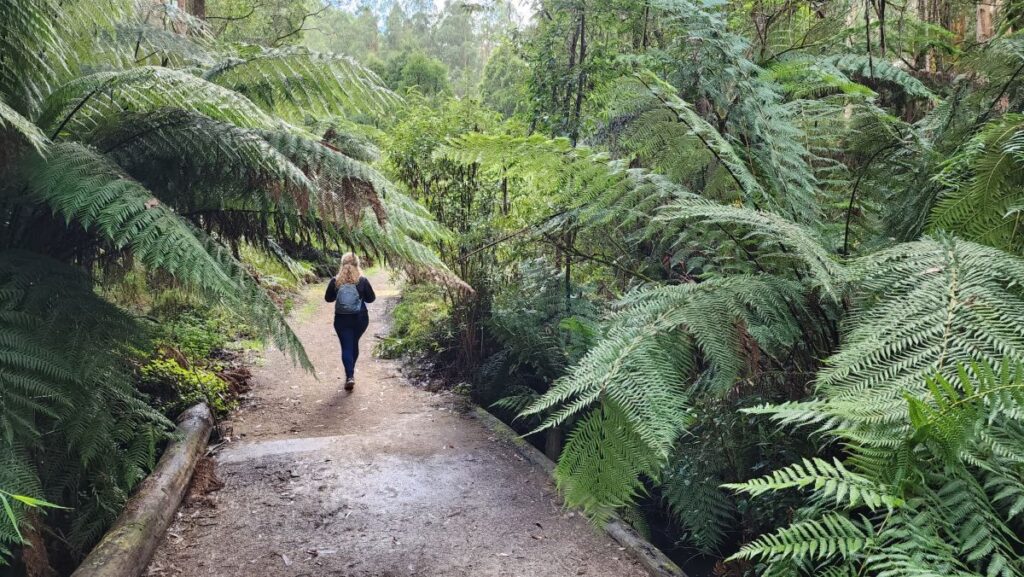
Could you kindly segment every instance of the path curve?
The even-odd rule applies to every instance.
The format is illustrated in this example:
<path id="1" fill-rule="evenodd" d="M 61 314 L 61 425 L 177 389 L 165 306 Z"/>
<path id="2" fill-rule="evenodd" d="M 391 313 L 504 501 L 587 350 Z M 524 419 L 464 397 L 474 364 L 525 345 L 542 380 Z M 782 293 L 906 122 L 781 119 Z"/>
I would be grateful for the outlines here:
<path id="1" fill-rule="evenodd" d="M 647 573 L 615 543 L 576 514 L 563 509 L 549 478 L 475 420 L 459 397 L 416 390 L 400 375 L 397 363 L 371 357 L 375 336 L 386 333 L 387 313 L 398 294 L 386 273 L 370 276 L 380 298 L 371 308 L 371 323 L 363 342 L 355 392 L 348 394 L 341 389 L 339 347 L 331 325 L 333 307 L 322 301 L 322 287 L 310 287 L 290 321 L 317 369 L 318 379 L 293 366 L 283 354 L 271 350 L 262 366 L 256 368 L 252 396 L 227 424 L 232 440 L 218 451 L 215 462 L 225 487 L 182 508 L 147 570 L 151 576 L 398 577 L 556 577 L 585 575 L 595 577 L 641 577 Z"/>

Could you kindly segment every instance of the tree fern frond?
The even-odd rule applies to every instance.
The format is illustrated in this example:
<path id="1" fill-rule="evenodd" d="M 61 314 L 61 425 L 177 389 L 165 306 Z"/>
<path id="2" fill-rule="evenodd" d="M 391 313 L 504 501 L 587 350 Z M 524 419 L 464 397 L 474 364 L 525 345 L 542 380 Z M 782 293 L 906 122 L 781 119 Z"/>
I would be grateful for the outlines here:
<path id="1" fill-rule="evenodd" d="M 896 66 L 886 59 L 882 58 L 871 58 L 862 54 L 847 53 L 828 56 L 821 59 L 821 61 L 847 74 L 888 83 L 898 87 L 909 97 L 930 100 L 937 100 L 937 96 L 919 80 L 906 71 Z"/>
<path id="2" fill-rule="evenodd" d="M 774 471 L 768 475 L 742 483 L 725 484 L 724 487 L 756 496 L 789 488 L 812 488 L 822 499 L 835 501 L 835 505 L 849 509 L 862 505 L 873 509 L 898 507 L 903 501 L 889 494 L 869 479 L 846 469 L 840 461 L 835 460 L 831 463 L 819 458 L 805 459 L 801 462 Z"/>
<path id="3" fill-rule="evenodd" d="M 34 148 L 38 153 L 43 153 L 49 141 L 39 128 L 33 123 L 6 104 L 0 98 L 0 129 L 10 129 L 16 133 Z"/>
<path id="4" fill-rule="evenodd" d="M 673 517 L 686 531 L 686 539 L 698 547 L 701 551 L 709 554 L 716 553 L 725 541 L 726 533 L 735 524 L 738 512 L 730 496 L 719 487 L 720 483 L 716 476 L 707 474 L 701 462 L 689 462 L 685 459 L 680 463 L 668 468 L 663 476 L 663 482 L 661 486 L 662 497 Z"/>
<path id="5" fill-rule="evenodd" d="M 548 414 L 540 428 L 556 425 L 599 404 L 614 403 L 616 413 L 627 420 L 633 432 L 651 454 L 663 459 L 690 419 L 688 400 L 706 391 L 719 396 L 729 391 L 744 370 L 742 353 L 748 338 L 770 352 L 779 352 L 793 346 L 799 334 L 802 291 L 799 284 L 768 277 L 729 277 L 709 280 L 701 283 L 659 287 L 640 291 L 623 299 L 607 333 L 574 367 L 522 414 Z M 602 502 L 612 509 L 636 497 L 632 492 L 615 495 L 607 492 L 594 496 L 593 508 Z M 567 446 L 562 458 L 572 460 L 584 459 Z M 598 418 L 590 426 L 601 426 Z"/>
<path id="6" fill-rule="evenodd" d="M 325 221 L 342 225 L 349 225 L 361 216 L 364 207 L 369 206 L 379 220 L 384 221 L 388 216 L 381 199 L 386 197 L 395 187 L 382 175 L 370 166 L 334 150 L 328 145 L 283 131 L 262 131 L 262 135 L 272 147 L 297 166 L 312 182 L 321 194 L 314 208 L 317 215 Z"/>
<path id="7" fill-rule="evenodd" d="M 267 110 L 285 118 L 298 121 L 308 116 L 325 116 L 362 114 L 380 116 L 402 101 L 401 97 L 384 87 L 383 81 L 373 72 L 348 57 L 330 54 L 320 54 L 301 48 L 274 50 L 261 50 L 256 47 L 248 47 L 247 51 L 255 53 L 231 59 L 213 67 L 203 75 L 206 79 L 248 96 Z"/>
<path id="8" fill-rule="evenodd" d="M 620 109 L 624 99 L 632 107 L 636 107 L 637 97 L 647 91 L 649 98 L 659 103 L 674 114 L 677 120 L 687 126 L 690 131 L 726 167 L 730 176 L 748 201 L 756 203 L 764 200 L 765 193 L 759 182 L 750 171 L 746 162 L 722 134 L 694 111 L 692 106 L 675 95 L 675 89 L 669 85 L 649 74 L 643 74 L 616 84 L 616 93 L 622 100 L 612 100 L 608 103 L 610 115 L 618 115 L 628 112 Z"/>
<path id="9" fill-rule="evenodd" d="M 0 487 L 67 506 L 76 506 L 79 493 L 40 483 L 75 474 L 76 470 L 90 475 L 118 477 L 122 463 L 134 463 L 138 458 L 151 463 L 154 453 L 128 455 L 123 441 L 133 436 L 151 434 L 160 439 L 171 424 L 140 400 L 122 358 L 128 348 L 145 346 L 144 333 L 128 315 L 100 299 L 93 290 L 89 278 L 80 271 L 35 253 L 3 250 L 0 254 L 0 347 L 0 384 L 5 392 L 0 401 Z M 109 480 L 104 484 L 118 486 L 124 498 L 107 501 L 108 515 L 124 501 L 137 476 L 125 485 Z M 0 542 L 11 533 L 0 514 Z M 78 513 L 84 523 L 96 520 L 85 511 Z M 98 499 L 107 497 L 99 488 L 92 494 Z M 18 398 L 27 398 L 32 402 L 20 403 Z"/>
<path id="10" fill-rule="evenodd" d="M 113 159 L 124 169 L 151 189 L 161 191 L 163 200 L 185 213 L 190 213 L 241 205 L 248 209 L 287 215 L 305 214 L 321 203 L 319 188 L 293 163 L 265 141 L 258 133 L 193 112 L 177 109 L 160 109 L 152 112 L 119 114 L 114 124 L 102 125 L 82 139 Z M 167 166 L 172 166 L 176 169 L 168 174 Z"/>
<path id="11" fill-rule="evenodd" d="M 844 72 L 824 59 L 798 58 L 790 58 L 771 65 L 766 71 L 765 78 L 778 83 L 787 94 L 796 99 L 818 98 L 835 93 L 858 98 L 870 98 L 876 94 L 871 89 L 848 78 Z"/>
<path id="12" fill-rule="evenodd" d="M 100 72 L 76 78 L 62 86 L 47 97 L 38 122 L 39 126 L 55 137 L 72 137 L 91 133 L 101 126 L 113 124 L 114 118 L 126 112 L 153 112 L 161 109 L 176 108 L 198 113 L 213 119 L 231 123 L 244 128 L 278 129 L 283 124 L 266 113 L 243 95 L 185 72 L 162 67 L 145 66 L 122 71 Z"/>
<path id="13" fill-rule="evenodd" d="M 772 534 L 762 536 L 753 542 L 745 545 L 729 559 L 762 559 L 773 562 L 783 560 L 824 560 L 837 556 L 846 558 L 873 545 L 876 541 L 863 526 L 843 515 L 833 513 L 825 515 L 818 519 L 811 519 L 797 522 Z"/>
<path id="14" fill-rule="evenodd" d="M 833 427 L 846 430 L 861 427 L 877 431 L 872 434 L 877 442 L 890 442 L 902 434 L 890 425 L 907 421 L 907 406 L 900 401 L 904 395 L 919 397 L 928 394 L 926 379 L 938 372 L 950 379 L 956 374 L 958 363 L 980 361 L 997 365 L 1003 357 L 1024 358 L 1024 333 L 1016 319 L 1024 318 L 1024 309 L 1018 287 L 1024 279 L 1024 261 L 995 249 L 955 238 L 937 237 L 897 246 L 863 258 L 853 265 L 852 276 L 863 286 L 843 348 L 826 361 L 826 367 L 818 374 L 817 387 L 825 401 L 816 403 L 818 422 L 833 422 Z M 780 419 L 786 420 L 803 412 L 780 407 Z"/>
<path id="15" fill-rule="evenodd" d="M 960 235 L 968 239 L 1018 253 L 1024 248 L 1024 234 L 1020 232 L 1022 215 L 1018 207 L 1023 200 L 1024 180 L 1019 176 L 1024 162 L 1024 115 L 1009 114 L 985 127 L 949 160 L 937 178 L 947 186 L 947 191 L 941 195 L 932 212 L 931 221 L 934 227 Z"/>
<path id="16" fill-rule="evenodd" d="M 597 524 L 603 524 L 617 508 L 630 504 L 636 496 L 644 491 L 642 477 L 657 478 L 662 460 L 635 432 L 630 421 L 617 408 L 613 402 L 604 402 L 587 416 L 570 434 L 564 453 L 556 468 L 557 484 L 569 506 L 580 507 Z"/>
<path id="17" fill-rule="evenodd" d="M 9 0 L 0 5 L 0 51 L 5 55 L 0 65 L 0 94 L 21 115 L 32 117 L 43 99 L 53 88 L 54 79 L 67 71 L 68 48 L 61 25 L 62 19 L 59 5 L 51 0 Z"/>
<path id="18" fill-rule="evenodd" d="M 771 213 L 736 207 L 719 205 L 693 196 L 683 197 L 662 209 L 656 217 L 660 220 L 685 219 L 720 225 L 735 225 L 747 229 L 750 235 L 762 239 L 767 249 L 774 249 L 773 243 L 777 243 L 783 251 L 790 250 L 781 256 L 799 260 L 808 270 L 814 283 L 826 295 L 837 301 L 841 298 L 846 275 L 843 269 L 810 230 Z"/>
<path id="19" fill-rule="evenodd" d="M 260 325 L 282 346 L 295 352 L 304 365 L 309 364 L 297 339 L 267 295 L 250 281 L 242 266 L 226 251 L 209 239 L 197 237 L 198 231 L 165 206 L 140 184 L 125 177 L 116 166 L 90 148 L 77 144 L 59 143 L 52 146 L 46 159 L 40 159 L 29 173 L 29 191 L 33 198 L 49 207 L 63 218 L 97 234 L 119 249 L 129 249 L 139 262 L 150 269 L 161 269 L 219 299 L 245 304 L 253 314 L 251 320 Z"/>

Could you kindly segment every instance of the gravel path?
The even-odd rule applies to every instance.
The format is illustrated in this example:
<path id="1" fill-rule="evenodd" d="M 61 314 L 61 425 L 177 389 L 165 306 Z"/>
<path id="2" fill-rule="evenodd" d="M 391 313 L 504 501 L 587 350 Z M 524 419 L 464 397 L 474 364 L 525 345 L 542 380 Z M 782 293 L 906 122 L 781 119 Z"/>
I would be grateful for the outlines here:
<path id="1" fill-rule="evenodd" d="M 387 311 L 398 293 L 385 274 L 370 277 L 380 298 L 371 308 L 371 325 L 363 339 L 355 392 L 341 390 L 339 347 L 331 325 L 333 307 L 322 302 L 322 287 L 311 287 L 291 320 L 317 370 L 316 377 L 295 367 L 283 354 L 272 351 L 256 370 L 251 397 L 226 425 L 233 440 L 219 448 L 214 462 L 224 488 L 183 506 L 146 573 L 153 576 L 395 577 L 400 576 L 486 577 L 645 576 L 643 569 L 607 537 L 576 514 L 563 510 L 549 479 L 467 413 L 463 402 L 454 395 L 429 393 L 410 386 L 400 374 L 396 363 L 371 357 L 375 336 L 387 332 Z"/>

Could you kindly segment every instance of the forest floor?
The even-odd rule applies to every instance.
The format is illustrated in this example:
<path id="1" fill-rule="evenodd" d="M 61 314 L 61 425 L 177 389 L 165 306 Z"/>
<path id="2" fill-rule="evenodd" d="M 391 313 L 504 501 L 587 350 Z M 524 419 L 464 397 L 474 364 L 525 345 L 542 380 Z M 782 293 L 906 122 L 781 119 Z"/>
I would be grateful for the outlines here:
<path id="1" fill-rule="evenodd" d="M 396 577 L 400 576 L 637 577 L 647 574 L 628 554 L 579 515 L 563 509 L 550 479 L 472 417 L 465 400 L 450 393 L 433 393 L 415 388 L 401 376 L 399 363 L 370 356 L 377 336 L 386 333 L 397 290 L 384 272 L 370 276 L 379 298 L 371 307 L 371 324 L 362 342 L 354 392 L 343 392 L 339 346 L 331 324 L 334 307 L 322 301 L 323 286 L 309 287 L 290 321 L 316 368 L 316 376 L 297 367 L 284 354 L 269 350 L 262 365 L 254 369 L 254 386 L 243 406 L 222 427 L 231 440 L 218 448 L 213 461 L 223 486 L 215 492 L 187 499 L 146 572 L 152 576 Z"/>

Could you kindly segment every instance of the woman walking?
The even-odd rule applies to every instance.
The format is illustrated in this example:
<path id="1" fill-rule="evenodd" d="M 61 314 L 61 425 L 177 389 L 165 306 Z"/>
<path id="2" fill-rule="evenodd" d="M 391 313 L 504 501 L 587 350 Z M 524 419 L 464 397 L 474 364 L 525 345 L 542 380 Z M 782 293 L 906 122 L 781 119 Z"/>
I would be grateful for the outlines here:
<path id="1" fill-rule="evenodd" d="M 341 344 L 342 360 L 346 376 L 345 391 L 351 391 L 354 387 L 355 366 L 359 353 L 359 340 L 368 327 L 369 319 L 366 304 L 375 302 L 375 294 L 367 278 L 363 276 L 358 258 L 354 253 L 349 252 L 343 255 L 338 273 L 330 281 L 325 292 L 325 301 L 335 303 L 334 328 Z"/>

